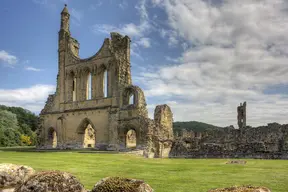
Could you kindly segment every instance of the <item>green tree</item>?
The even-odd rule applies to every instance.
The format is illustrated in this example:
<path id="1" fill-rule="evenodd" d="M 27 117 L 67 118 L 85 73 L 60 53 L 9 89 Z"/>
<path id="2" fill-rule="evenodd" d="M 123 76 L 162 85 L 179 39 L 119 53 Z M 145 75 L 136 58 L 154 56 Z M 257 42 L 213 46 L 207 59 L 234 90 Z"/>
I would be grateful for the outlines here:
<path id="1" fill-rule="evenodd" d="M 12 113 L 16 114 L 16 117 L 20 126 L 24 124 L 28 125 L 32 131 L 35 131 L 37 128 L 37 116 L 30 111 L 26 109 L 24 109 L 20 107 L 9 107 L 4 105 L 0 105 L 0 109 L 12 112 Z"/>
<path id="2" fill-rule="evenodd" d="M 13 146 L 20 145 L 20 135 L 18 123 L 16 115 L 9 111 L 4 110 L 0 110 L 0 146 Z"/>
<path id="3" fill-rule="evenodd" d="M 0 132 L 1 146 L 21 145 L 21 143 L 23 144 L 20 139 L 21 134 L 24 135 L 29 136 L 33 145 L 35 144 L 36 136 L 35 132 L 37 128 L 38 118 L 38 116 L 37 116 L 28 110 L 24 109 L 20 107 L 9 107 L 4 105 L 0 105 Z"/>

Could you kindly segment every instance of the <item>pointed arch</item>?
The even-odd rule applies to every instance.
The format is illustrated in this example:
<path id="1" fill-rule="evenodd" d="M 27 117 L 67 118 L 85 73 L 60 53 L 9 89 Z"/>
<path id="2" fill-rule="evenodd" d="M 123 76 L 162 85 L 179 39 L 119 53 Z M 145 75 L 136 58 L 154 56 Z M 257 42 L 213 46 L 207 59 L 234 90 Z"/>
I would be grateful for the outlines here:
<path id="1" fill-rule="evenodd" d="M 84 118 L 79 125 L 77 129 L 77 133 L 80 134 L 84 134 L 85 132 L 85 128 L 83 129 L 84 128 L 82 127 L 87 127 L 89 123 L 96 132 L 94 124 L 92 122 L 89 118 Z"/>
<path id="2" fill-rule="evenodd" d="M 96 143 L 96 131 L 94 126 L 90 119 L 87 118 L 83 119 L 77 129 L 77 139 L 79 144 L 81 148 L 94 148 Z"/>

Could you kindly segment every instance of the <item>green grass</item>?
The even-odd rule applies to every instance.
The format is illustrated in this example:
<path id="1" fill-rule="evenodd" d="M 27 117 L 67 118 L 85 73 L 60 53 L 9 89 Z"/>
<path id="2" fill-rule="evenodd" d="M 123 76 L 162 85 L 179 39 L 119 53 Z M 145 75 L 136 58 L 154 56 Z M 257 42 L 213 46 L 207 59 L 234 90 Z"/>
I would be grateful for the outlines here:
<path id="1" fill-rule="evenodd" d="M 232 164 L 226 165 L 227 159 L 147 159 L 131 155 L 119 154 L 95 153 L 79 153 L 75 151 L 68 152 L 28 152 L 0 151 L 0 163 L 11 163 L 27 165 L 32 167 L 38 171 L 43 170 L 60 170 L 69 172 L 76 176 L 85 186 L 87 189 L 91 189 L 94 184 L 101 179 L 108 176 L 119 176 L 140 179 L 145 181 L 158 192 L 206 192 L 212 188 L 234 186 L 232 185 L 250 184 L 258 186 L 265 186 L 269 188 L 274 192 L 288 192 L 288 161 L 282 160 L 247 160 L 247 165 L 238 165 Z"/>

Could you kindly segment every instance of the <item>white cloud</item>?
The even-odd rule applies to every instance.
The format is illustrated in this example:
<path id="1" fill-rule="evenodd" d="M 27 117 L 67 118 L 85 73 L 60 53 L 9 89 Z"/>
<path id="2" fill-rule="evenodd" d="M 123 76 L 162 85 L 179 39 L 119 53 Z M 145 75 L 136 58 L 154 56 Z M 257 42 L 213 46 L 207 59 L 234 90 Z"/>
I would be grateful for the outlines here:
<path id="1" fill-rule="evenodd" d="M 136 42 L 137 44 L 145 48 L 149 48 L 151 45 L 150 39 L 148 38 L 142 38 Z"/>
<path id="2" fill-rule="evenodd" d="M 148 13 L 146 9 L 146 0 L 140 0 L 138 4 L 137 4 L 135 8 L 137 9 L 140 16 L 140 20 L 139 24 L 132 23 L 122 24 L 118 26 L 111 25 L 107 24 L 97 24 L 92 27 L 92 31 L 96 33 L 99 32 L 107 34 L 110 34 L 110 32 L 115 31 L 120 33 L 124 35 L 128 35 L 132 40 L 134 42 L 134 46 L 138 47 L 138 45 L 142 47 L 147 48 L 151 46 L 150 39 L 146 36 L 150 33 L 153 28 L 153 26 L 150 21 L 149 18 Z M 133 55 L 138 55 L 140 54 L 136 52 L 135 48 L 132 52 Z M 125 2 L 127 1 L 122 1 Z"/>
<path id="3" fill-rule="evenodd" d="M 1 50 L 0 53 L 0 61 L 1 61 L 5 64 L 13 65 L 17 63 L 18 61 L 17 57 L 13 55 L 10 54 L 4 50 Z"/>
<path id="4" fill-rule="evenodd" d="M 97 24 L 92 27 L 92 30 L 95 32 L 99 32 L 103 33 L 110 34 L 110 32 L 115 31 L 120 33 L 124 35 L 127 35 L 133 38 L 139 38 L 143 37 L 146 32 L 149 28 L 149 25 L 146 23 L 142 23 L 139 25 L 135 25 L 134 23 L 130 23 L 128 24 L 121 25 L 118 27 L 107 24 Z"/>
<path id="5" fill-rule="evenodd" d="M 33 86 L 28 88 L 10 89 L 0 89 L 0 104 L 3 104 L 9 106 L 17 106 L 22 107 L 34 112 L 40 112 L 43 107 L 44 107 L 45 103 L 46 100 L 49 94 L 54 93 L 55 89 L 55 86 L 51 85 L 35 85 Z"/>
<path id="6" fill-rule="evenodd" d="M 161 27 L 158 31 L 160 35 L 161 38 L 162 36 L 162 38 L 167 40 L 169 48 L 170 47 L 174 47 L 178 45 L 179 43 L 179 38 L 177 32 L 174 30 L 167 30 L 162 28 Z"/>
<path id="7" fill-rule="evenodd" d="M 34 72 L 44 71 L 42 69 L 36 68 L 29 66 L 24 68 L 26 69 L 24 70 L 31 71 L 36 71 Z"/>
<path id="8" fill-rule="evenodd" d="M 145 94 L 149 103 L 151 99 L 158 100 L 177 101 L 177 104 L 170 103 L 176 121 L 185 120 L 196 120 L 223 126 L 232 125 L 236 126 L 237 118 L 236 108 L 240 102 L 247 101 L 247 125 L 257 126 L 272 122 L 287 123 L 288 107 L 288 96 L 280 92 L 269 95 L 263 94 L 264 90 L 277 85 L 288 85 L 288 38 L 287 34 L 288 26 L 288 15 L 287 8 L 288 3 L 283 0 L 272 1 L 268 0 L 245 0 L 241 1 L 235 0 L 226 0 L 217 5 L 208 4 L 208 1 L 200 0 L 189 1 L 185 0 L 151 0 L 154 5 L 166 11 L 170 29 L 159 31 L 163 38 L 168 38 L 170 43 L 181 44 L 184 50 L 181 58 L 175 59 L 181 63 L 156 68 L 137 76 L 137 81 L 146 87 Z M 173 58 L 165 57 L 171 62 Z M 169 35 L 174 32 L 171 39 Z"/>

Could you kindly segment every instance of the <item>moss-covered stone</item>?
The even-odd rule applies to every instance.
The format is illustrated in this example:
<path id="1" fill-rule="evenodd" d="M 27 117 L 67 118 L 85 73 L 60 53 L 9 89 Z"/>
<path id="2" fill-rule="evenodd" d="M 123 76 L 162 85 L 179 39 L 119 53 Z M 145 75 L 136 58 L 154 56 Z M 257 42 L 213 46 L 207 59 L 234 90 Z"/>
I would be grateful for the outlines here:
<path id="1" fill-rule="evenodd" d="M 153 192 L 153 189 L 147 184 L 143 181 L 134 179 L 123 178 L 119 177 L 108 177 L 103 179 L 97 183 L 95 185 L 91 192 L 136 192 Z"/>
<path id="2" fill-rule="evenodd" d="M 27 166 L 11 164 L 6 164 L 2 163 L 4 164 L 0 164 L 0 192 L 1 190 L 1 189 L 5 189 L 7 188 L 14 187 L 20 184 L 31 175 L 35 172 L 33 168 Z"/>
<path id="3" fill-rule="evenodd" d="M 16 188 L 15 192 L 61 192 L 72 192 L 70 191 L 77 192 L 86 192 L 86 191 L 81 183 L 72 175 L 68 173 L 59 171 L 42 171 L 44 172 L 39 172 L 35 174 L 30 177 L 22 184 L 18 187 Z"/>

